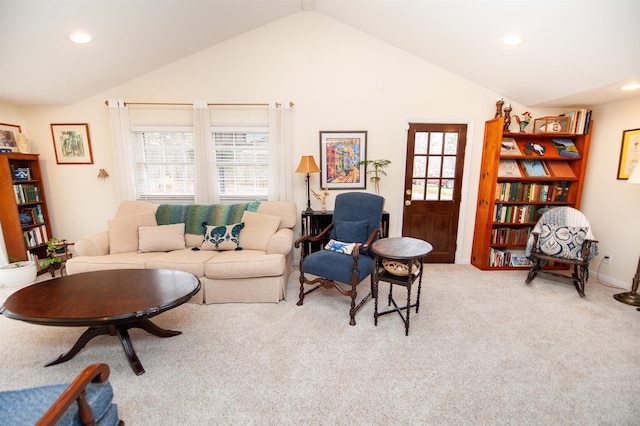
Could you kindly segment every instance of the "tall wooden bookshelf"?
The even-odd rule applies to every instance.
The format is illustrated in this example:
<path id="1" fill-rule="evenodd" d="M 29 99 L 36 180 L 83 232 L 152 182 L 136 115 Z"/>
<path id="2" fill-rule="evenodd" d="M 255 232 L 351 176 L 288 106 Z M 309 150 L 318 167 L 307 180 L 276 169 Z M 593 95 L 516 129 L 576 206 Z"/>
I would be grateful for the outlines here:
<path id="1" fill-rule="evenodd" d="M 482 270 L 498 270 L 528 268 L 522 261 L 529 232 L 546 209 L 558 206 L 569 206 L 579 209 L 587 163 L 592 123 L 587 134 L 547 133 L 536 134 L 503 132 L 504 119 L 500 117 L 486 121 L 482 160 L 471 263 Z M 572 142 L 577 152 L 572 156 L 562 155 L 554 146 L 554 138 Z M 509 152 L 503 146 L 503 140 L 512 146 L 514 141 L 517 147 Z M 535 163 L 540 173 L 530 171 L 530 165 Z M 508 173 L 507 163 L 516 169 L 514 173 Z M 545 152 L 540 156 L 536 151 L 541 151 L 541 146 Z"/>
<path id="2" fill-rule="evenodd" d="M 0 220 L 9 259 L 32 260 L 37 256 L 41 260 L 46 258 L 46 241 L 52 236 L 43 181 L 38 154 L 26 154 L 11 152 L 9 153 L 0 153 Z"/>

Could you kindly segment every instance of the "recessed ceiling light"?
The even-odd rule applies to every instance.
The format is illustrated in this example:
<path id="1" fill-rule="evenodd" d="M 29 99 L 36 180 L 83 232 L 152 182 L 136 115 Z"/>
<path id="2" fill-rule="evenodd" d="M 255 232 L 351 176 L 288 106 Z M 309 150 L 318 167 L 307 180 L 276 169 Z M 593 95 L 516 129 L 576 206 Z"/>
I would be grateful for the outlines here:
<path id="1" fill-rule="evenodd" d="M 619 89 L 622 90 L 628 91 L 640 89 L 640 83 L 633 83 L 624 86 Z"/>
<path id="2" fill-rule="evenodd" d="M 71 34 L 69 38 L 74 42 L 79 44 L 83 44 L 87 43 L 92 39 L 91 35 L 88 34 L 83 32 L 75 32 Z"/>
<path id="3" fill-rule="evenodd" d="M 514 34 L 508 34 L 502 37 L 502 43 L 508 46 L 517 46 L 523 43 L 523 37 L 518 34 L 512 33 Z"/>

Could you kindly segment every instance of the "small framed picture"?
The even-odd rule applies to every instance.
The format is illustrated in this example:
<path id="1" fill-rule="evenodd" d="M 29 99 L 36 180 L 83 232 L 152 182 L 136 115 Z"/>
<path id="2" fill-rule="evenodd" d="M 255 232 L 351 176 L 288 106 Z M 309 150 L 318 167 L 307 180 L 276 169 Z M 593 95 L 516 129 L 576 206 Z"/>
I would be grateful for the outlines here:
<path id="1" fill-rule="evenodd" d="M 93 162 L 89 132 L 87 123 L 81 123 L 77 124 L 51 124 L 51 128 L 57 164 L 93 164 Z"/>
<path id="2" fill-rule="evenodd" d="M 640 162 L 640 129 L 624 130 L 623 132 L 621 149 L 617 179 L 624 180 L 629 179 L 630 176 L 633 170 Z"/>
<path id="3" fill-rule="evenodd" d="M 21 127 L 18 125 L 9 124 L 5 123 L 0 123 L 0 149 L 5 152 L 8 150 L 15 152 L 19 151 L 17 142 L 19 133 L 21 132 Z"/>
<path id="4" fill-rule="evenodd" d="M 321 189 L 366 189 L 366 178 L 365 165 L 359 165 L 360 161 L 366 160 L 367 131 L 320 131 L 320 151 Z"/>

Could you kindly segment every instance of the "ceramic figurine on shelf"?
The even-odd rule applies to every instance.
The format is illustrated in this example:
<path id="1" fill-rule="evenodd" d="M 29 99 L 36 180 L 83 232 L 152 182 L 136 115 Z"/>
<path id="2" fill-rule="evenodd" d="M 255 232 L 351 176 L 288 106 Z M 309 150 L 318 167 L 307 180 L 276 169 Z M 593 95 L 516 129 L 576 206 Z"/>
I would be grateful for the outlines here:
<path id="1" fill-rule="evenodd" d="M 316 199 L 320 200 L 322 204 L 322 208 L 321 209 L 322 213 L 327 213 L 326 202 L 327 197 L 329 197 L 329 193 L 328 188 L 325 188 L 321 194 L 316 193 L 313 189 L 311 191 Z"/>
<path id="2" fill-rule="evenodd" d="M 520 119 L 517 115 L 515 117 L 520 129 L 520 133 L 525 133 L 525 129 L 531 120 L 531 115 L 529 112 L 525 112 L 522 114 L 524 118 Z"/>
<path id="3" fill-rule="evenodd" d="M 510 132 L 511 118 L 510 114 L 512 110 L 511 104 L 507 104 L 504 109 L 504 124 L 503 131 L 506 132 Z"/>
<path id="4" fill-rule="evenodd" d="M 18 148 L 20 153 L 30 153 L 30 147 L 29 142 L 28 140 L 24 134 L 20 132 L 18 136 L 17 142 Z"/>
<path id="5" fill-rule="evenodd" d="M 504 99 L 501 97 L 497 99 L 496 106 L 496 112 L 494 118 L 496 118 L 502 116 L 502 107 L 504 104 Z"/>

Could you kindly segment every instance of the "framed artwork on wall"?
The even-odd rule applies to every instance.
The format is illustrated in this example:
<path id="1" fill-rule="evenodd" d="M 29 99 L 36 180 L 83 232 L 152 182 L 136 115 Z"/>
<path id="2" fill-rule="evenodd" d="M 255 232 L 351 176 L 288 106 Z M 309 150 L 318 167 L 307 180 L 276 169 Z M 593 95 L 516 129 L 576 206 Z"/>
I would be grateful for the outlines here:
<path id="1" fill-rule="evenodd" d="M 88 123 L 76 123 L 72 124 L 50 124 L 51 128 L 57 164 L 93 164 L 92 154 L 88 127 Z"/>
<path id="2" fill-rule="evenodd" d="M 21 131 L 21 127 L 18 125 L 4 123 L 0 123 L 0 147 L 4 150 L 8 149 L 15 152 L 19 151 L 17 142 L 18 140 L 18 136 Z"/>
<path id="3" fill-rule="evenodd" d="M 365 165 L 359 165 L 360 161 L 366 160 L 367 131 L 320 131 L 320 158 L 321 180 L 321 189 L 335 189 L 339 190 L 354 189 L 366 189 Z"/>
<path id="4" fill-rule="evenodd" d="M 634 129 L 632 130 L 627 130 L 623 131 L 621 150 L 618 171 L 617 179 L 629 179 L 630 175 L 634 168 L 640 161 L 640 129 Z"/>

